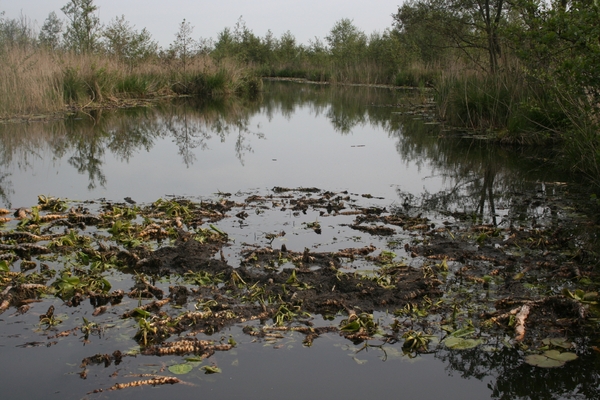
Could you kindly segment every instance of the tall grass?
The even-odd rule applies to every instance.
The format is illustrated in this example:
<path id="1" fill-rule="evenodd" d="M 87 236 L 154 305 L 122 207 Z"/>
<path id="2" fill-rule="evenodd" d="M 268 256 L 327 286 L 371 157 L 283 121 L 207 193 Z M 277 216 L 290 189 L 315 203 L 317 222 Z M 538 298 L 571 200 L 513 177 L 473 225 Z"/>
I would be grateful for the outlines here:
<path id="1" fill-rule="evenodd" d="M 27 48 L 13 47 L 0 49 L 0 115 L 5 116 L 30 114 L 44 112 L 54 112 L 64 109 L 61 83 L 56 79 L 60 74 L 60 67 L 51 53 L 41 50 L 34 50 Z"/>
<path id="2" fill-rule="evenodd" d="M 129 68 L 117 59 L 100 54 L 81 54 L 54 52 L 41 48 L 31 48 L 7 47 L 0 50 L 0 117 L 51 113 L 63 111 L 68 107 L 77 108 L 111 102 L 120 102 L 126 99 L 134 99 L 183 94 L 206 96 L 228 95 L 235 93 L 253 93 L 261 89 L 260 81 L 249 68 L 243 68 L 233 62 L 224 61 L 218 65 L 207 56 L 198 56 L 189 61 L 184 74 L 178 64 L 157 58 L 149 59 L 139 64 L 134 68 Z"/>
<path id="3" fill-rule="evenodd" d="M 355 63 L 343 63 L 335 62 L 331 59 L 321 60 L 315 60 L 305 59 L 298 62 L 285 61 L 259 65 L 255 67 L 257 74 L 266 77 L 287 78 L 304 79 L 317 82 L 342 83 L 369 84 L 394 84 L 394 75 L 390 71 L 374 62 L 366 60 Z"/>
<path id="4" fill-rule="evenodd" d="M 486 132 L 505 142 L 529 144 L 557 139 L 564 117 L 556 106 L 552 104 L 552 95 L 546 86 L 538 84 L 515 67 L 491 74 L 475 70 L 470 71 L 457 66 L 453 68 L 448 68 L 441 73 L 435 85 L 435 100 L 437 104 L 440 118 L 448 125 L 479 132 Z"/>
<path id="5" fill-rule="evenodd" d="M 186 66 L 185 72 L 178 72 L 174 74 L 175 82 L 171 86 L 173 91 L 178 94 L 191 95 L 210 97 L 229 95 L 234 93 L 241 94 L 255 94 L 262 90 L 262 82 L 257 74 L 248 67 L 244 67 L 237 63 L 229 59 L 222 60 L 217 63 L 211 58 L 207 56 L 196 57 L 195 62 L 191 65 Z"/>
<path id="6" fill-rule="evenodd" d="M 564 140 L 560 149 L 562 162 L 574 172 L 583 174 L 596 188 L 600 188 L 600 104 L 596 103 L 592 96 L 575 96 L 567 90 L 556 91 L 556 102 L 563 112 L 568 123 L 568 127 L 564 131 Z"/>

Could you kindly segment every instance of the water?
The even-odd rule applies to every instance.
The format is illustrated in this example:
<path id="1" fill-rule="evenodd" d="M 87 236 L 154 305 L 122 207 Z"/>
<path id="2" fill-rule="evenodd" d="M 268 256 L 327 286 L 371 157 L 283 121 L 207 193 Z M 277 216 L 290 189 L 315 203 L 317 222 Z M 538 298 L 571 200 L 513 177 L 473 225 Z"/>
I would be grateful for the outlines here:
<path id="1" fill-rule="evenodd" d="M 394 199 L 398 189 L 414 194 L 439 190 L 449 178 L 445 175 L 450 163 L 444 144 L 437 143 L 437 131 L 434 125 L 424 125 L 414 116 L 404 117 L 387 105 L 396 104 L 398 93 L 381 89 L 347 88 L 337 91 L 327 87 L 302 87 L 278 84 L 268 86 L 262 102 L 243 104 L 234 101 L 217 104 L 169 104 L 147 109 L 96 112 L 62 121 L 0 126 L 1 153 L 0 205 L 13 207 L 29 205 L 41 194 L 78 200 L 100 198 L 119 201 L 128 196 L 140 202 L 153 201 L 166 195 L 202 196 L 220 191 L 233 192 L 277 186 L 298 187 L 317 187 L 329 190 L 346 190 Z M 491 158 L 506 158 L 505 163 L 518 162 L 510 152 L 491 154 Z M 471 158 L 468 147 L 459 151 Z"/>
<path id="2" fill-rule="evenodd" d="M 566 178 L 539 163 L 534 153 L 491 147 L 484 142 L 445 137 L 422 105 L 424 94 L 362 87 L 332 87 L 267 82 L 262 98 L 255 100 L 228 100 L 216 103 L 176 101 L 151 108 L 94 112 L 59 121 L 0 126 L 0 207 L 34 206 L 39 194 L 80 201 L 101 198 L 121 202 L 126 196 L 144 204 L 166 196 L 185 196 L 198 199 L 228 192 L 239 197 L 253 193 L 268 193 L 274 187 L 313 187 L 338 192 L 347 191 L 372 205 L 434 208 L 438 216 L 478 214 L 484 221 L 502 224 L 504 219 L 519 213 L 551 221 L 553 213 L 540 202 L 517 206 L 513 200 L 532 190 L 541 199 L 561 188 Z M 64 329 L 79 325 L 82 317 L 90 318 L 93 307 L 87 303 L 72 309 L 63 307 L 59 299 L 46 299 L 42 305 L 21 316 L 11 309 L 0 316 L 0 369 L 4 398 L 157 398 L 167 396 L 207 395 L 211 398 L 332 398 L 392 397 L 458 399 L 509 398 L 598 398 L 598 358 L 590 357 L 573 362 L 571 371 L 535 369 L 523 363 L 515 351 L 476 349 L 461 352 L 441 349 L 412 358 L 403 355 L 400 344 L 362 349 L 333 333 L 320 336 L 311 347 L 302 347 L 302 335 L 288 332 L 279 341 L 257 341 L 234 326 L 212 338 L 232 335 L 238 343 L 237 349 L 216 354 L 202 365 L 217 364 L 224 373 L 206 376 L 199 368 L 181 377 L 188 385 L 137 388 L 89 395 L 93 389 L 109 387 L 130 373 L 169 373 L 166 367 L 183 362 L 182 357 L 126 357 L 121 365 L 90 366 L 87 380 L 79 379 L 81 359 L 96 354 L 134 348 L 135 320 L 120 320 L 118 310 L 103 317 L 105 332 L 85 343 L 80 334 L 57 338 L 38 330 L 37 317 L 52 303 L 60 311 Z M 263 232 L 278 231 L 295 217 L 269 221 L 268 214 L 250 217 L 250 229 L 226 222 L 220 226 L 239 241 L 253 242 Z M 297 249 L 310 246 L 331 250 L 347 247 L 351 240 L 327 231 L 317 238 L 297 229 L 297 235 L 287 235 L 287 247 Z M 118 274 L 111 277 L 114 288 L 130 284 Z M 134 307 L 135 300 L 125 299 L 124 307 Z M 373 239 L 378 247 L 386 242 Z"/>

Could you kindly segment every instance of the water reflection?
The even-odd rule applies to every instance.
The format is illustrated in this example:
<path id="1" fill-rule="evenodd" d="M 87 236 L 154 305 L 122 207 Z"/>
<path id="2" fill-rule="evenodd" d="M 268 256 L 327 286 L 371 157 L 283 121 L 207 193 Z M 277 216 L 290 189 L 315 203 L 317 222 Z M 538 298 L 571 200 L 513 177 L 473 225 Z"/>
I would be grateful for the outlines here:
<path id="1" fill-rule="evenodd" d="M 564 368 L 550 369 L 536 368 L 524 363 L 518 351 L 500 346 L 500 350 L 486 351 L 479 349 L 463 350 L 459 351 L 443 350 L 436 353 L 436 357 L 445 363 L 449 373 L 459 373 L 461 378 L 468 379 L 474 378 L 481 381 L 493 375 L 494 379 L 487 385 L 491 391 L 490 398 L 503 400 L 516 399 L 570 399 L 574 398 L 589 399 L 595 399 L 600 398 L 600 378 L 598 374 L 598 362 L 593 355 L 588 355 Z"/>
<path id="2" fill-rule="evenodd" d="M 246 142 L 249 136 L 254 136 L 260 139 L 264 138 L 263 134 L 257 131 L 253 131 L 250 125 L 250 117 L 258 111 L 257 102 L 230 99 L 207 102 L 187 99 L 173 102 L 170 107 L 163 108 L 161 117 L 164 123 L 166 132 L 172 137 L 178 148 L 178 152 L 186 166 L 192 165 L 196 159 L 193 149 L 207 150 L 209 141 L 216 137 L 223 143 L 229 135 L 235 137 L 235 154 L 240 163 L 244 165 L 244 154 L 252 152 L 252 146 Z"/>
<path id="3" fill-rule="evenodd" d="M 525 212 L 531 216 L 532 208 L 519 201 L 519 195 L 536 189 L 539 197 L 544 197 L 554 181 L 566 182 L 569 178 L 539 161 L 544 154 L 533 149 L 502 148 L 483 140 L 448 138 L 438 132 L 438 128 L 412 119 L 404 119 L 402 130 L 398 132 L 397 150 L 408 163 L 411 159 L 420 165 L 427 160 L 432 176 L 441 177 L 444 183 L 443 187 L 436 191 L 425 190 L 418 196 L 400 189 L 397 195 L 410 205 L 417 205 L 420 209 L 435 210 L 446 215 L 453 215 L 460 218 L 469 218 L 484 223 L 498 224 L 504 221 L 516 219 Z"/>
<path id="4" fill-rule="evenodd" d="M 197 172 L 205 173 L 209 167 L 219 165 L 220 171 L 231 170 L 228 176 L 242 176 L 247 185 L 238 189 L 266 184 L 293 185 L 298 183 L 264 178 L 275 169 L 301 184 L 316 185 L 321 183 L 316 179 L 326 173 L 332 174 L 325 183 L 334 182 L 353 190 L 372 190 L 373 186 L 362 185 L 376 177 L 378 184 L 397 185 L 400 200 L 417 196 L 429 208 L 454 212 L 459 208 L 483 216 L 484 210 L 495 221 L 498 207 L 504 207 L 507 199 L 499 195 L 523 180 L 547 179 L 539 173 L 532 174 L 534 164 L 512 150 L 489 149 L 484 145 L 441 139 L 437 126 L 424 124 L 421 117 L 399 115 L 395 104 L 419 105 L 422 95 L 367 87 L 337 87 L 266 82 L 264 96 L 253 100 L 230 99 L 213 102 L 178 100 L 153 107 L 112 111 L 97 111 L 64 120 L 42 123 L 0 126 L 0 199 L 9 206 L 15 193 L 14 185 L 26 176 L 23 172 L 35 175 L 51 170 L 66 178 L 69 172 L 60 164 L 63 159 L 80 177 L 84 177 L 90 195 L 110 195 L 116 180 L 134 180 L 125 173 L 135 167 L 148 170 L 148 185 L 152 185 L 150 163 L 162 166 L 171 171 L 172 179 L 189 179 L 185 173 L 179 171 L 165 148 L 168 141 L 175 146 L 180 165 L 190 170 L 202 153 L 203 160 Z M 316 121 L 327 120 L 330 129 L 340 135 L 322 143 L 313 142 L 327 136 L 318 132 L 302 132 L 302 127 L 287 127 L 283 129 L 299 129 L 295 134 L 304 136 L 305 148 L 296 147 L 281 158 L 301 153 L 302 166 L 261 165 L 261 169 L 242 171 L 224 166 L 223 156 L 213 151 L 219 143 L 231 142 L 238 165 L 245 166 L 248 156 L 254 153 L 257 145 L 272 152 L 280 152 L 286 144 L 274 149 L 262 144 L 283 133 L 265 126 L 282 117 L 289 121 L 295 120 L 301 115 Z M 400 158 L 381 165 L 382 159 L 390 157 L 377 153 L 349 153 L 347 139 L 368 141 L 372 149 L 376 147 L 374 132 L 383 132 L 395 147 Z M 293 175 L 299 167 L 303 168 L 306 181 Z M 419 193 L 414 193 L 420 184 L 424 187 Z M 351 147 L 361 147 L 364 143 L 357 142 Z M 380 149 L 389 145 L 380 141 Z M 171 189 L 165 183 L 164 192 Z M 145 152 L 151 159 L 141 157 Z M 79 184 L 70 179 L 71 185 Z"/>
<path id="5" fill-rule="evenodd" d="M 116 197 L 115 182 L 121 174 L 127 195 L 137 196 L 141 187 L 162 184 L 161 190 L 179 193 L 180 187 L 191 187 L 190 191 L 212 190 L 214 183 L 200 180 L 203 176 L 220 175 L 214 180 L 223 186 L 228 178 L 236 190 L 269 185 L 295 186 L 346 185 L 353 191 L 371 190 L 393 185 L 395 197 L 386 201 L 399 201 L 407 208 L 432 209 L 442 213 L 499 224 L 506 218 L 513 219 L 535 213 L 535 204 L 518 201 L 518 194 L 533 186 L 541 189 L 540 197 L 550 188 L 542 182 L 563 179 L 547 168 L 541 168 L 531 155 L 487 145 L 484 141 L 446 139 L 436 125 L 428 124 L 419 116 L 398 114 L 397 103 L 416 105 L 422 100 L 416 95 L 375 88 L 311 86 L 288 83 L 266 83 L 264 97 L 253 100 L 228 99 L 210 103 L 186 100 L 178 100 L 153 107 L 112 111 L 96 111 L 65 120 L 34 124 L 0 125 L 0 200 L 10 207 L 13 196 L 22 196 L 13 187 L 28 179 L 40 186 L 45 179 L 44 170 L 53 170 L 64 181 L 74 180 L 68 170 L 59 167 L 62 159 L 79 176 L 84 177 L 88 192 L 96 194 L 98 188 L 106 188 L 107 195 Z M 449 375 L 457 373 L 462 377 L 482 380 L 492 377 L 491 396 L 497 399 L 582 397 L 592 399 L 600 396 L 597 361 L 579 360 L 568 364 L 568 369 L 546 370 L 532 368 L 522 362 L 522 354 L 500 346 L 496 352 L 479 349 L 459 351 L 439 349 L 434 356 L 443 362 Z M 192 172 L 184 177 L 180 186 L 175 186 L 182 172 L 177 166 Z M 229 141 L 232 147 L 219 152 L 218 145 Z M 280 170 L 284 178 L 274 174 L 269 181 L 262 176 Z M 381 148 L 392 148 L 391 155 L 381 156 Z M 356 144 L 366 144 L 371 153 L 362 152 Z M 231 153 L 236 165 L 225 159 L 225 152 Z M 552 218 L 552 211 L 544 208 L 539 212 Z M 65 185 L 55 195 L 64 197 Z M 394 158 L 386 164 L 379 163 L 386 157 Z M 336 134 L 327 137 L 326 126 Z M 293 126 L 298 120 L 306 125 Z M 289 163 L 285 159 L 299 155 Z M 292 124 L 280 124 L 280 119 Z M 333 176 L 330 182 L 322 178 Z"/>
<path id="6" fill-rule="evenodd" d="M 209 103 L 188 100 L 159 105 L 153 108 L 141 108 L 112 111 L 93 110 L 88 114 L 82 114 L 63 120 L 39 123 L 0 126 L 0 168 L 5 171 L 0 172 L 0 198 L 5 205 L 11 206 L 11 197 L 14 193 L 11 170 L 36 172 L 36 161 L 58 163 L 62 158 L 81 175 L 87 177 L 87 187 L 90 191 L 108 184 L 104 169 L 106 165 L 107 151 L 113 159 L 129 164 L 141 151 L 150 152 L 161 139 L 170 138 L 177 147 L 181 161 L 187 168 L 196 161 L 195 149 L 208 150 L 208 142 L 216 137 L 223 143 L 228 136 L 235 139 L 235 155 L 243 166 L 245 154 L 254 151 L 247 141 L 249 136 L 263 138 L 263 134 L 250 130 L 249 118 L 257 109 L 239 101 L 222 101 Z"/>

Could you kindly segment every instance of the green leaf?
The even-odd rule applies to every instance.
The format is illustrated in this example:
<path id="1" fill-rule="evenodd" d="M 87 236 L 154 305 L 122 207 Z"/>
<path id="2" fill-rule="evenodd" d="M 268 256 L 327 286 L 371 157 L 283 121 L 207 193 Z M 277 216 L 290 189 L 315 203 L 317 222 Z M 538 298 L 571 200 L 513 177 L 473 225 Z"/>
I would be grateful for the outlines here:
<path id="1" fill-rule="evenodd" d="M 542 340 L 542 342 L 546 345 L 551 345 L 557 347 L 559 347 L 565 349 L 569 349 L 573 347 L 573 343 L 569 341 L 565 338 L 547 338 Z"/>
<path id="2" fill-rule="evenodd" d="M 524 277 L 524 273 L 520 272 L 521 273 L 518 273 L 513 276 L 513 280 L 519 280 L 523 278 Z"/>
<path id="3" fill-rule="evenodd" d="M 9 265 L 7 261 L 5 260 L 1 260 L 0 263 L 0 271 L 2 271 L 6 272 L 10 271 Z"/>
<path id="4" fill-rule="evenodd" d="M 100 282 L 101 284 L 101 290 L 104 292 L 109 292 L 112 287 L 112 286 L 106 278 L 102 278 Z"/>
<path id="5" fill-rule="evenodd" d="M 596 292 L 588 292 L 583 295 L 583 300 L 588 301 L 592 301 L 597 300 L 598 296 L 598 293 Z"/>
<path id="6" fill-rule="evenodd" d="M 78 277 L 74 277 L 62 276 L 60 279 L 64 282 L 70 285 L 75 286 L 80 284 L 80 278 Z"/>
<path id="7" fill-rule="evenodd" d="M 220 235 L 225 237 L 229 236 L 227 234 L 217 227 L 215 225 L 211 224 L 209 225 L 212 230 L 216 232 Z"/>
<path id="8" fill-rule="evenodd" d="M 145 310 L 139 308 L 135 308 L 131 314 L 135 317 L 149 318 L 153 315 L 151 313 Z"/>
<path id="9" fill-rule="evenodd" d="M 170 366 L 168 368 L 170 372 L 177 375 L 181 375 L 189 373 L 193 369 L 193 365 L 186 363 L 182 363 L 184 364 L 178 364 Z"/>
<path id="10" fill-rule="evenodd" d="M 342 331 L 351 332 L 358 332 L 360 329 L 360 324 L 357 319 L 345 325 L 341 328 Z"/>
<path id="11" fill-rule="evenodd" d="M 186 361 L 191 362 L 195 362 L 195 363 L 199 362 L 203 362 L 204 358 L 197 356 L 193 356 L 195 357 L 188 357 L 184 358 Z"/>
<path id="12" fill-rule="evenodd" d="M 476 347 L 484 342 L 479 339 L 467 339 L 451 336 L 444 340 L 444 344 L 450 349 L 463 350 L 472 348 Z"/>
<path id="13" fill-rule="evenodd" d="M 221 369 L 215 366 L 205 366 L 200 369 L 203 369 L 205 372 L 205 374 L 209 374 L 220 373 L 222 372 Z"/>
<path id="14" fill-rule="evenodd" d="M 543 354 L 529 355 L 524 358 L 525 362 L 531 365 L 543 368 L 554 368 L 563 366 L 566 362 L 573 361 L 579 357 L 574 353 L 568 352 L 562 352 L 562 353 L 557 350 L 546 350 Z"/>
<path id="15" fill-rule="evenodd" d="M 558 367 L 563 366 L 565 362 L 549 358 L 543 355 L 529 355 L 524 358 L 525 362 L 530 365 L 539 367 L 544 368 L 554 368 Z"/>
<path id="16" fill-rule="evenodd" d="M 572 361 L 578 358 L 578 357 L 575 353 L 567 352 L 562 352 L 562 353 L 557 350 L 549 350 L 545 352 L 544 351 L 543 355 L 554 360 L 565 362 Z"/>
<path id="17" fill-rule="evenodd" d="M 467 328 L 462 328 L 457 330 L 452 333 L 451 332 L 451 336 L 458 338 L 458 337 L 462 337 L 467 336 L 475 332 L 475 329 L 471 327 L 465 327 Z"/>

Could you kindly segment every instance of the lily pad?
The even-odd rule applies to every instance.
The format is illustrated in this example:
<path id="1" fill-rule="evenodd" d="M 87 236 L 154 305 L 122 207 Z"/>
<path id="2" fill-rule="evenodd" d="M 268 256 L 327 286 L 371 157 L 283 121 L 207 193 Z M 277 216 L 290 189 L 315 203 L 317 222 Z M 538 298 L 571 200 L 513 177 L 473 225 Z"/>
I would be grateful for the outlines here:
<path id="1" fill-rule="evenodd" d="M 181 375 L 189 373 L 193 369 L 193 365 L 186 363 L 182 363 L 184 364 L 178 364 L 169 366 L 168 368 L 170 372 L 177 375 Z"/>
<path id="2" fill-rule="evenodd" d="M 540 354 L 536 354 L 534 355 L 530 355 L 526 356 L 524 360 L 527 364 L 543 368 L 554 368 L 564 366 L 565 362 L 557 360 L 552 359 Z"/>
<path id="3" fill-rule="evenodd" d="M 579 357 L 574 353 L 568 352 L 560 352 L 556 350 L 549 350 L 541 354 L 533 355 L 529 355 L 524 358 L 525 362 L 531 365 L 543 368 L 554 368 L 563 366 L 566 362 L 575 360 Z"/>
<path id="4" fill-rule="evenodd" d="M 220 373 L 222 372 L 221 369 L 215 366 L 205 366 L 200 369 L 203 369 L 205 372 L 205 374 L 209 374 Z"/>
<path id="5" fill-rule="evenodd" d="M 572 361 L 578 358 L 578 357 L 575 353 L 567 352 L 562 352 L 562 353 L 556 350 L 549 350 L 545 352 L 544 351 L 544 355 L 549 358 L 556 360 L 565 362 Z"/>
<path id="6" fill-rule="evenodd" d="M 444 344 L 450 349 L 463 350 L 472 348 L 476 347 L 482 343 L 482 341 L 478 339 L 467 339 L 456 337 L 451 336 L 444 340 Z"/>
<path id="7" fill-rule="evenodd" d="M 545 345 L 551 345 L 557 347 L 563 348 L 564 349 L 568 349 L 573 348 L 573 343 L 568 340 L 569 339 L 563 338 L 547 338 L 542 341 Z"/>

